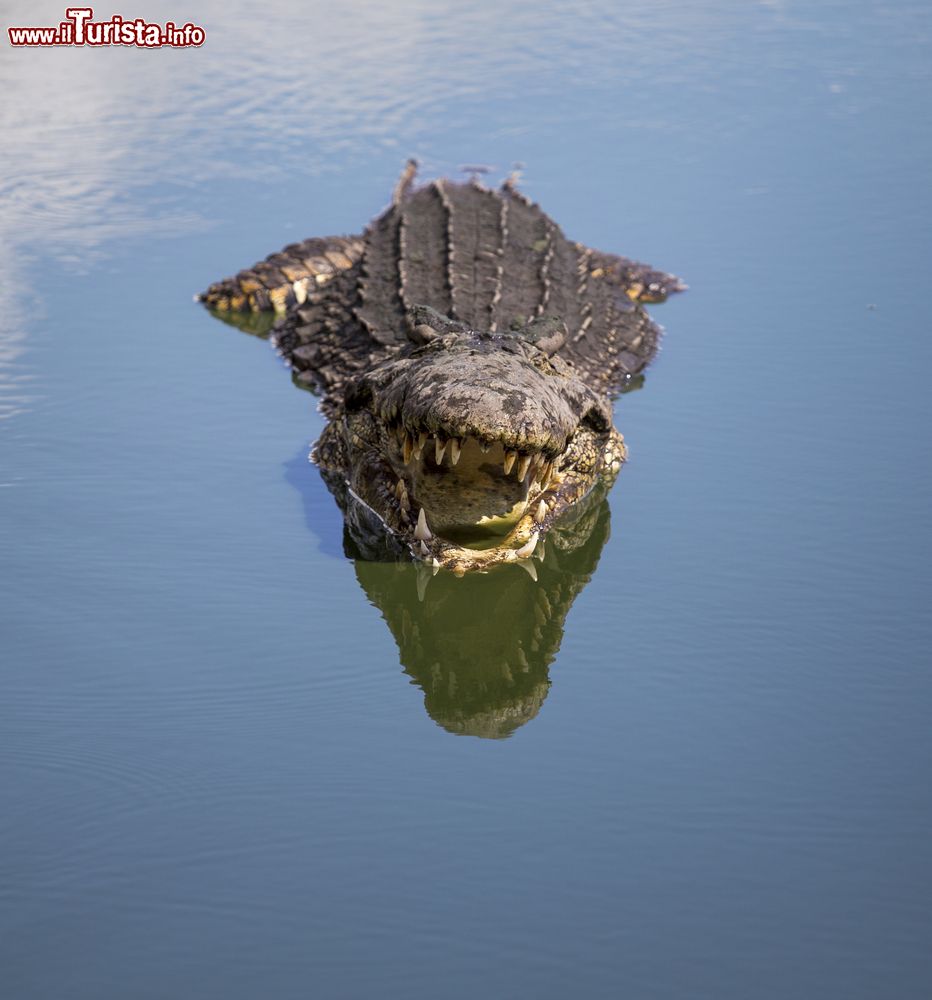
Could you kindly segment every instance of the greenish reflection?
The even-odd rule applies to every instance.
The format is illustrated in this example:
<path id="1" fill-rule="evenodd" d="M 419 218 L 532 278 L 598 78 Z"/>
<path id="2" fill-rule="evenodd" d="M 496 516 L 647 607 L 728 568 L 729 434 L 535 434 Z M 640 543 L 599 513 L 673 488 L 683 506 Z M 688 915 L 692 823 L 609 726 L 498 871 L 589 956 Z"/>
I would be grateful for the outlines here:
<path id="1" fill-rule="evenodd" d="M 486 575 L 468 574 L 462 578 L 418 564 L 355 558 L 356 576 L 372 604 L 380 610 L 397 643 L 402 666 L 423 691 L 426 711 L 438 724 L 452 733 L 487 738 L 505 738 L 537 715 L 550 689 L 549 666 L 558 652 L 563 636 L 565 619 L 575 599 L 590 580 L 609 535 L 610 513 L 603 491 L 597 492 L 543 539 L 533 559 L 524 565 L 505 565 Z M 347 537 L 347 549 L 352 554 L 353 538 Z"/>
<path id="2" fill-rule="evenodd" d="M 208 308 L 208 311 L 211 315 L 224 323 L 252 336 L 268 339 L 273 325 L 277 316 L 272 312 L 242 312 L 222 311 Z"/>

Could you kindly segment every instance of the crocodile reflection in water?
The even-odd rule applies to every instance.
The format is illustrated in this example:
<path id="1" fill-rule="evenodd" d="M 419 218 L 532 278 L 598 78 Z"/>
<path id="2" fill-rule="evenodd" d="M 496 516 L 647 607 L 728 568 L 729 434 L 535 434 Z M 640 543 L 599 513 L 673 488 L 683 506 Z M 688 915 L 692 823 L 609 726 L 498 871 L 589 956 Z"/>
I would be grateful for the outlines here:
<path id="1" fill-rule="evenodd" d="M 387 537 L 345 490 L 335 489 L 335 497 L 344 514 L 344 553 L 354 561 L 357 578 L 370 602 L 378 608 L 396 640 L 403 669 L 423 691 L 426 711 L 440 726 L 455 734 L 502 739 L 536 716 L 550 688 L 549 669 L 562 643 L 565 619 L 575 599 L 590 580 L 609 535 L 610 513 L 605 489 L 598 489 L 559 522 L 528 562 L 498 567 L 486 574 L 467 574 L 463 579 L 443 570 L 434 575 L 426 565 L 397 560 L 386 544 Z M 318 499 L 303 490 L 309 523 L 313 526 L 312 505 L 319 513 Z"/>

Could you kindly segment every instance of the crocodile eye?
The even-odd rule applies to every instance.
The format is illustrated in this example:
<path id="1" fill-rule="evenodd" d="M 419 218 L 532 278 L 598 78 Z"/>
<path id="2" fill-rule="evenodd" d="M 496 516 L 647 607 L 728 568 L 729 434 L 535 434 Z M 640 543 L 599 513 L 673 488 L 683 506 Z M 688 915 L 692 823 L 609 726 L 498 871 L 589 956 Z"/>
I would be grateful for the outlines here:
<path id="1" fill-rule="evenodd" d="M 552 355 L 562 347 L 568 334 L 565 322 L 555 316 L 542 316 L 533 319 L 521 328 L 514 331 L 514 335 L 532 344 L 545 354 Z"/>
<path id="2" fill-rule="evenodd" d="M 612 425 L 612 418 L 611 409 L 602 404 L 591 406 L 582 419 L 582 423 L 586 424 L 598 433 L 604 432 L 610 429 Z"/>
<path id="3" fill-rule="evenodd" d="M 431 307 L 424 305 L 414 305 L 408 310 L 405 327 L 408 338 L 415 344 L 421 346 L 435 340 L 442 335 L 463 333 L 469 329 L 465 324 L 451 319 Z"/>
<path id="4" fill-rule="evenodd" d="M 431 326 L 422 323 L 415 326 L 409 330 L 409 338 L 414 344 L 422 345 L 434 340 L 440 336 L 439 332 Z"/>
<path id="5" fill-rule="evenodd" d="M 344 395 L 344 401 L 347 411 L 357 411 L 368 407 L 372 402 L 373 397 L 371 386 L 365 381 L 354 381 L 347 384 Z"/>

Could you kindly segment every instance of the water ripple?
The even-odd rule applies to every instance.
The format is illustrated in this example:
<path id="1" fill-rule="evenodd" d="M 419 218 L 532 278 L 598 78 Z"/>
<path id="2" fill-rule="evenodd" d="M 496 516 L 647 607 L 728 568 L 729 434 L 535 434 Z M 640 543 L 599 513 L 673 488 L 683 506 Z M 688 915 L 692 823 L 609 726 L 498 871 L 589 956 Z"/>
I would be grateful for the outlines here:
<path id="1" fill-rule="evenodd" d="M 505 14 L 490 0 L 473 5 L 416 0 L 376 6 L 354 2 L 302 10 L 282 0 L 265 6 L 259 23 L 252 8 L 213 1 L 198 5 L 197 18 L 207 31 L 207 43 L 198 50 L 72 49 L 14 50 L 0 66 L 0 89 L 18 99 L 0 102 L 4 147 L 0 155 L 0 264 L 6 279 L 0 292 L 0 419 L 24 411 L 31 403 L 30 370 L 24 359 L 23 322 L 48 293 L 41 280 L 31 283 L 48 257 L 80 272 L 126 236 L 175 236 L 210 225 L 190 199 L 190 187 L 226 178 L 251 179 L 267 187 L 367 159 L 375 148 L 398 149 L 399 160 L 416 151 L 431 171 L 457 167 L 431 154 L 431 137 L 454 123 L 481 117 L 485 132 L 513 135 L 525 115 L 515 110 L 530 96 L 543 97 L 559 116 L 565 113 L 568 78 L 579 76 L 590 90 L 609 80 L 619 96 L 643 78 L 672 85 L 682 73 L 678 53 L 685 47 L 712 72 L 744 24 L 724 2 L 692 14 L 677 5 L 636 2 L 617 12 L 587 1 L 565 8 L 518 2 Z M 613 127 L 679 127 L 672 106 L 643 108 L 631 100 Z M 60 5 L 41 2 L 10 16 L 10 23 L 55 24 L 61 17 Z M 585 99 L 572 112 L 605 124 L 605 105 Z M 772 22 L 774 15 L 759 8 L 750 18 Z"/>

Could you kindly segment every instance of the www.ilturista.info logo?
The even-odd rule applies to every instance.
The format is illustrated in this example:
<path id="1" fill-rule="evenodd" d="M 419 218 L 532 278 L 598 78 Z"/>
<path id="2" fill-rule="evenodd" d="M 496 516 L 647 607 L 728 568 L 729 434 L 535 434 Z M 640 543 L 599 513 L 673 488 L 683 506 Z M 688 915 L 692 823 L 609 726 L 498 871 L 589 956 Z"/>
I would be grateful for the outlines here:
<path id="1" fill-rule="evenodd" d="M 114 14 L 108 21 L 93 21 L 93 8 L 87 7 L 66 8 L 66 19 L 57 26 L 39 27 L 8 27 L 9 42 L 14 46 L 95 46 L 118 45 L 152 48 L 201 46 L 207 35 L 202 27 L 189 23 L 179 26 L 169 21 L 163 25 L 147 22 L 141 18 L 130 20 Z"/>

